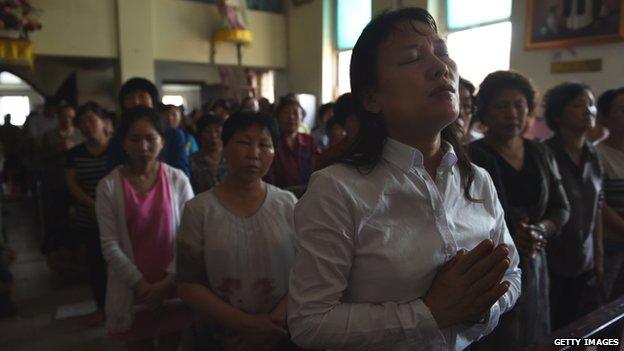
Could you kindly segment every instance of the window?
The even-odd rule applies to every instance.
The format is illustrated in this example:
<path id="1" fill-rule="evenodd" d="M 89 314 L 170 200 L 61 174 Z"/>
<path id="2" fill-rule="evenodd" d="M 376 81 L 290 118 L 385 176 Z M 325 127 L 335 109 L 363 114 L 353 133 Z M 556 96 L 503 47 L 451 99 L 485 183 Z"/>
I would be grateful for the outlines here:
<path id="1" fill-rule="evenodd" d="M 362 31 L 371 19 L 372 7 L 371 0 L 337 0 L 336 23 L 336 36 L 337 62 L 337 91 L 339 96 L 350 91 L 350 77 L 349 73 L 351 54 L 353 48 Z"/>
<path id="2" fill-rule="evenodd" d="M 184 100 L 183 96 L 179 95 L 164 95 L 162 98 L 162 103 L 166 105 L 169 105 L 180 106 L 184 105 Z"/>
<path id="3" fill-rule="evenodd" d="M 27 117 L 30 113 L 30 100 L 28 96 L 2 96 L 0 99 L 0 116 L 4 117 L 7 113 L 11 115 L 11 124 L 21 126 L 25 123 Z M 3 117 L 0 123 L 4 124 L 4 120 Z"/>
<path id="4" fill-rule="evenodd" d="M 510 63 L 511 37 L 512 27 L 510 20 L 512 0 L 447 0 L 447 19 L 449 31 L 447 41 L 450 55 L 457 64 L 460 75 L 477 86 L 490 73 L 497 70 L 508 70 Z"/>

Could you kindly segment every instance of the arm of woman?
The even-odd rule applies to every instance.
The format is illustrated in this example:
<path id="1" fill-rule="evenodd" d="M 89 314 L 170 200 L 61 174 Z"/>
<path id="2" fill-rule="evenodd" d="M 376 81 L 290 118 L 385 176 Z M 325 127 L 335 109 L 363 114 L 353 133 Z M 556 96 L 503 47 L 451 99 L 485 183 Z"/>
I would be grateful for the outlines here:
<path id="1" fill-rule="evenodd" d="M 379 303 L 346 303 L 341 300 L 347 287 L 355 249 L 354 231 L 356 226 L 346 203 L 348 199 L 333 179 L 322 173 L 316 173 L 313 177 L 306 195 L 297 205 L 295 212 L 296 244 L 298 254 L 291 272 L 288 308 L 288 325 L 294 342 L 305 349 L 357 349 L 389 346 L 408 340 L 424 345 L 444 344 L 444 338 L 431 312 L 421 299 L 400 303 L 393 302 Z"/>
<path id="2" fill-rule="evenodd" d="M 144 281 L 142 274 L 133 262 L 123 251 L 120 244 L 121 240 L 120 234 L 117 223 L 121 219 L 117 218 L 115 207 L 114 185 L 105 179 L 98 183 L 95 207 L 100 234 L 102 253 L 107 262 L 109 271 L 124 282 L 130 287 L 134 287 Z"/>
<path id="3" fill-rule="evenodd" d="M 565 192 L 557 164 L 553 155 L 547 148 L 543 146 L 545 150 L 545 156 L 548 167 L 547 168 L 550 180 L 549 191 L 549 197 L 545 214 L 542 219 L 537 224 L 543 225 L 546 231 L 546 238 L 557 234 L 560 228 L 568 221 L 570 214 L 570 207 L 568 199 Z"/>
<path id="4" fill-rule="evenodd" d="M 76 176 L 76 172 L 75 168 L 66 168 L 65 174 L 66 176 L 66 182 L 70 193 L 78 203 L 79 203 L 90 208 L 95 208 L 95 200 L 83 191 L 77 181 Z"/>
<path id="5" fill-rule="evenodd" d="M 595 226 L 593 235 L 594 253 L 594 270 L 597 278 L 599 282 L 599 286 L 602 286 L 602 282 L 604 274 L 604 259 L 603 236 L 603 208 L 598 208 L 596 212 Z"/>

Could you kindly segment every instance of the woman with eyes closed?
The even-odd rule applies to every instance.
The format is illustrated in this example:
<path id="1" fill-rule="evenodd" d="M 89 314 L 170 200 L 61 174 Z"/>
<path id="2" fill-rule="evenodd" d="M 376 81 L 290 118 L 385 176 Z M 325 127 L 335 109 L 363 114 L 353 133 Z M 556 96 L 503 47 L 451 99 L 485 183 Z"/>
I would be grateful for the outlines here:
<path id="1" fill-rule="evenodd" d="M 350 77 L 356 112 L 360 127 L 353 145 L 340 161 L 314 173 L 307 191 L 295 208 L 295 223 L 297 255 L 290 279 L 288 324 L 294 342 L 306 349 L 427 350 L 436 349 L 461 350 L 495 328 L 500 316 L 514 305 L 520 291 L 520 275 L 517 252 L 505 225 L 504 215 L 491 180 L 485 171 L 472 165 L 457 139 L 456 120 L 459 114 L 458 77 L 456 64 L 448 55 L 446 45 L 437 32 L 435 21 L 425 9 L 407 8 L 384 13 L 370 22 L 360 36 L 353 50 Z"/>
<path id="2" fill-rule="evenodd" d="M 261 179 L 268 171 L 274 156 L 274 146 L 279 139 L 278 127 L 273 117 L 261 113 L 242 111 L 229 117 L 222 129 L 223 154 L 229 171 L 220 184 L 197 196 L 186 205 L 178 238 L 176 279 L 180 296 L 200 317 L 202 324 L 195 340 L 200 350 L 289 350 L 297 348 L 288 340 L 286 325 L 286 297 L 290 269 L 294 258 L 294 228 L 292 219 L 296 199 L 293 194 L 266 183 Z"/>
<path id="3" fill-rule="evenodd" d="M 191 326 L 191 315 L 186 307 L 169 303 L 175 296 L 173 277 L 174 242 L 183 206 L 193 195 L 189 180 L 183 172 L 159 161 L 158 156 L 162 150 L 165 132 L 164 120 L 151 108 L 137 106 L 124 111 L 119 131 L 126 161 L 98 183 L 95 208 L 100 231 L 102 253 L 108 264 L 108 278 L 106 304 L 107 327 L 110 337 L 125 342 L 129 350 L 178 350 L 180 333 Z"/>
<path id="4" fill-rule="evenodd" d="M 550 150 L 545 145 L 523 138 L 528 116 L 535 111 L 535 92 L 529 80 L 518 73 L 507 71 L 498 71 L 488 75 L 481 84 L 477 98 L 476 116 L 486 127 L 485 138 L 470 144 L 473 162 L 487 170 L 492 178 L 505 213 L 506 222 L 520 255 L 520 267 L 522 271 L 522 292 L 516 307 L 502 318 L 496 330 L 480 343 L 479 350 L 493 350 L 506 349 L 511 345 L 523 347 L 550 333 L 549 279 L 545 248 L 550 238 L 557 234 L 569 218 L 570 210 L 555 158 Z"/>

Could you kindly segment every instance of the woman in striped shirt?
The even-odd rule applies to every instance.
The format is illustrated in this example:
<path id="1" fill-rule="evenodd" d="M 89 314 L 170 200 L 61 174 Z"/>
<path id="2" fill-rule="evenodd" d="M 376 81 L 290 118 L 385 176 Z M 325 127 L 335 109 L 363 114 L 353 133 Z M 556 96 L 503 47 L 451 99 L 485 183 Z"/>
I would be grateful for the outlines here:
<path id="1" fill-rule="evenodd" d="M 106 282 L 106 265 L 101 252 L 98 228 L 95 213 L 95 196 L 97 183 L 107 174 L 107 152 L 110 138 L 106 128 L 105 113 L 95 102 L 89 102 L 80 107 L 76 120 L 76 124 L 86 138 L 85 142 L 69 150 L 66 167 L 66 177 L 68 188 L 75 201 L 75 216 L 73 221 L 72 230 L 75 240 L 86 245 L 89 277 L 91 287 L 98 311 L 91 316 L 89 323 L 93 325 L 101 324 L 104 319 L 103 307 L 105 302 Z"/>

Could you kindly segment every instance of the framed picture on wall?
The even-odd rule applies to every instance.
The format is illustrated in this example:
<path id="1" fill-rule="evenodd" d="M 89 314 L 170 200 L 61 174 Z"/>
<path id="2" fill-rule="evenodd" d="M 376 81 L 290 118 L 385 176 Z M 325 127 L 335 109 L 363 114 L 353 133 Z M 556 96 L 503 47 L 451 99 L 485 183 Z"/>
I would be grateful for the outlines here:
<path id="1" fill-rule="evenodd" d="M 624 40 L 624 0 L 527 0 L 527 14 L 526 19 L 525 48 L 532 49 L 566 47 L 604 43 Z"/>

